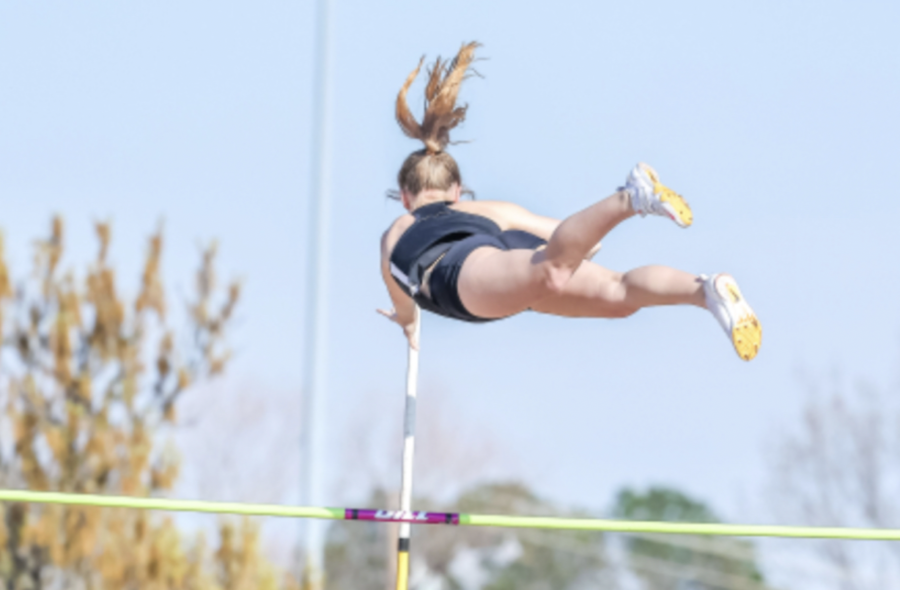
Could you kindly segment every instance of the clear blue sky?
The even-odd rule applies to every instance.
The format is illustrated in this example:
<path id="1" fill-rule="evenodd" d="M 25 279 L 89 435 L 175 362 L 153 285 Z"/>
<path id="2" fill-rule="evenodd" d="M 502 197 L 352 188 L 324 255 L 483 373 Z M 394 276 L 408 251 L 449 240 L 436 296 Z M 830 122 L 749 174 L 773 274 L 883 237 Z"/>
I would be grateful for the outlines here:
<path id="1" fill-rule="evenodd" d="M 429 390 L 446 398 L 440 406 L 457 420 L 489 429 L 517 458 L 524 477 L 554 499 L 602 510 L 618 485 L 663 482 L 681 486 L 741 519 L 741 495 L 754 498 L 762 483 L 765 444 L 774 431 L 794 421 L 806 394 L 796 379 L 798 368 L 816 376 L 836 368 L 886 384 L 900 354 L 897 167 L 900 160 L 900 44 L 896 32 L 900 9 L 892 2 L 452 2 L 335 0 L 334 162 L 329 384 L 330 438 L 336 450 L 346 430 L 347 409 L 370 403 L 373 420 L 400 413 L 406 356 L 401 332 L 373 312 L 388 301 L 378 273 L 377 239 L 401 208 L 383 197 L 405 155 L 417 147 L 396 128 L 391 107 L 399 86 L 421 55 L 450 55 L 465 40 L 484 42 L 481 74 L 462 91 L 471 116 L 455 138 L 474 142 L 453 148 L 467 182 L 485 199 L 510 199 L 543 214 L 562 217 L 614 191 L 637 160 L 650 161 L 694 206 L 696 225 L 685 232 L 658 218 L 631 222 L 610 236 L 596 262 L 618 269 L 658 262 L 697 272 L 729 271 L 737 277 L 764 324 L 764 349 L 750 365 L 738 360 L 715 322 L 697 309 L 651 310 L 624 321 L 576 321 L 530 315 L 478 327 L 430 317 L 424 322 L 421 413 L 429 412 Z M 254 384 L 255 392 L 300 391 L 312 93 L 313 3 L 192 1 L 0 4 L 0 221 L 15 270 L 20 276 L 52 212 L 68 219 L 73 266 L 92 252 L 90 221 L 109 217 L 115 222 L 115 257 L 133 286 L 146 234 L 165 218 L 169 285 L 186 291 L 198 242 L 219 237 L 224 273 L 247 280 L 232 380 Z M 329 462 L 333 478 L 356 467 L 336 451 Z"/>

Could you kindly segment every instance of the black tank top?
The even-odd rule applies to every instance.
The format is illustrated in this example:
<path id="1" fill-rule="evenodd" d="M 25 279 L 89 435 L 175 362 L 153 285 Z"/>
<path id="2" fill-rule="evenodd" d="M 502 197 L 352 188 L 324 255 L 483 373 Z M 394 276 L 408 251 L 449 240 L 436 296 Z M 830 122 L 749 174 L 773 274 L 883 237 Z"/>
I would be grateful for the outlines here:
<path id="1" fill-rule="evenodd" d="M 424 272 L 457 242 L 473 235 L 483 234 L 497 236 L 502 233 L 501 228 L 493 221 L 485 217 L 458 211 L 450 208 L 447 202 L 438 202 L 419 207 L 411 213 L 415 216 L 415 221 L 401 236 L 393 249 L 390 260 L 391 273 L 398 285 L 424 308 L 431 308 L 430 301 L 419 293 Z"/>

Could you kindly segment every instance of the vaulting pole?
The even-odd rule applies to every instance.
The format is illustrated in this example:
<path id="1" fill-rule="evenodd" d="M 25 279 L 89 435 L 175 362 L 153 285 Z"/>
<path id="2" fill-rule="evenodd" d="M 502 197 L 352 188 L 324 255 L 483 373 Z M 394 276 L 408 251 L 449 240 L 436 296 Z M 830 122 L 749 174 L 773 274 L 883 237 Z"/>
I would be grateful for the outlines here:
<path id="1" fill-rule="evenodd" d="M 408 352 L 408 360 L 404 428 L 400 506 L 401 514 L 411 514 L 411 509 L 415 440 L 416 409 L 419 356 L 419 351 L 409 345 Z M 399 529 L 396 590 L 408 590 L 409 576 L 409 558 L 411 525 L 409 521 L 401 523 Z M 416 325 L 415 340 L 420 345 L 420 334 L 421 326 L 419 309 L 416 305 L 415 312 Z"/>

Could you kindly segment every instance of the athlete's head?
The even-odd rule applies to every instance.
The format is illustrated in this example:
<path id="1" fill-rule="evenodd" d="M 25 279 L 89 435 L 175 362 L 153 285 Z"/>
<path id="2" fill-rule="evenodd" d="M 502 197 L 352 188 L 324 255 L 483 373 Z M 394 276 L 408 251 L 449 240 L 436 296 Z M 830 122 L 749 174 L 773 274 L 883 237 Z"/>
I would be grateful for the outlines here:
<path id="1" fill-rule="evenodd" d="M 398 174 L 399 189 L 414 196 L 427 189 L 448 190 L 455 185 L 461 188 L 462 184 L 459 168 L 454 158 L 444 151 L 450 142 L 449 131 L 465 119 L 467 105 L 457 107 L 456 101 L 461 85 L 474 58 L 474 54 L 478 44 L 473 42 L 462 46 L 458 54 L 452 61 L 446 62 L 438 58 L 428 72 L 428 80 L 425 90 L 425 112 L 421 123 L 411 114 L 406 98 L 409 88 L 419 73 L 424 61 L 424 56 L 406 80 L 398 95 L 396 105 L 396 118 L 405 135 L 424 142 L 424 148 L 414 152 L 407 157 Z"/>

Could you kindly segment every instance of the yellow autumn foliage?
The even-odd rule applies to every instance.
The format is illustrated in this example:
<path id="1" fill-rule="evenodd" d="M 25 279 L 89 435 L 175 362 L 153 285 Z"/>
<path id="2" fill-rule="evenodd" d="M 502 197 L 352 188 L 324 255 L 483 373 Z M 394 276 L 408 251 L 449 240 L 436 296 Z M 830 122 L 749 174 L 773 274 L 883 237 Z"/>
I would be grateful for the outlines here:
<path id="1" fill-rule="evenodd" d="M 9 439 L 0 444 L 0 487 L 82 493 L 151 496 L 163 494 L 177 481 L 179 463 L 176 450 L 164 441 L 162 429 L 175 421 L 177 403 L 193 384 L 225 370 L 229 356 L 223 340 L 241 293 L 237 282 L 219 290 L 215 278 L 215 245 L 203 252 L 197 273 L 196 290 L 179 331 L 167 324 L 167 308 L 161 271 L 163 240 L 161 231 L 151 235 L 135 298 L 129 301 L 120 294 L 114 270 L 107 261 L 113 232 L 108 224 L 96 223 L 98 253 L 80 281 L 60 270 L 64 255 L 64 223 L 55 218 L 48 238 L 37 243 L 33 272 L 17 283 L 11 278 L 0 235 L 0 334 L 2 341 L 0 383 L 0 430 Z M 0 589 L 25 590 L 59 587 L 98 590 L 273 590 L 294 586 L 289 576 L 280 573 L 260 554 L 259 529 L 250 522 L 221 521 L 216 542 L 209 546 L 202 535 L 185 536 L 172 518 L 149 512 L 50 505 L 0 504 Z M 191 343 L 184 349 L 175 345 L 182 341 Z"/>

